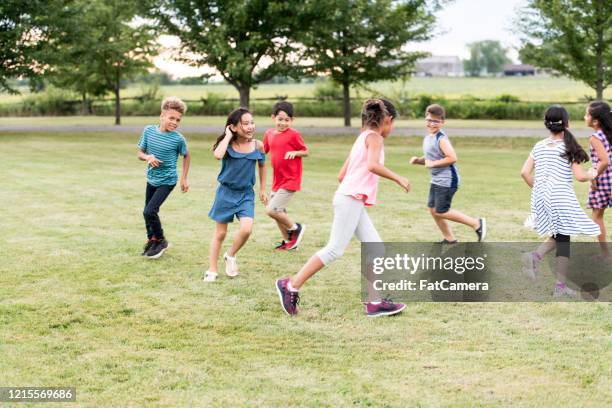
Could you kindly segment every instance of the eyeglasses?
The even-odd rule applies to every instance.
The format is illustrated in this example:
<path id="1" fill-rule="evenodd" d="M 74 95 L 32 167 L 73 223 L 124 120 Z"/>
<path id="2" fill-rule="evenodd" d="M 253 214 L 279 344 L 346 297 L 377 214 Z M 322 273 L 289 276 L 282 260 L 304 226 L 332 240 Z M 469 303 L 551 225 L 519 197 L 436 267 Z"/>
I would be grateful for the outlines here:
<path id="1" fill-rule="evenodd" d="M 427 119 L 426 117 L 425 121 L 428 123 L 433 124 L 441 124 L 442 122 L 441 120 Z"/>

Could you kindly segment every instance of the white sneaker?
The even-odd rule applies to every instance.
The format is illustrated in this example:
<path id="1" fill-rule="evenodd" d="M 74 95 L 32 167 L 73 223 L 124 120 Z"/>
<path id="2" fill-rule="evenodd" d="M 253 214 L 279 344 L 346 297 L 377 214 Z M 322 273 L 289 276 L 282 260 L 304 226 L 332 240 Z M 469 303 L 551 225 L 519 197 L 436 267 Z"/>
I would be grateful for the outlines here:
<path id="1" fill-rule="evenodd" d="M 522 253 L 523 273 L 532 279 L 536 279 L 538 275 L 539 271 L 539 262 L 536 258 L 534 252 Z"/>
<path id="2" fill-rule="evenodd" d="M 237 264 L 236 257 L 230 257 L 226 252 L 223 257 L 224 257 L 225 264 L 226 268 L 225 267 L 226 274 L 227 276 L 232 277 L 238 276 L 239 272 L 238 266 Z"/>
<path id="3" fill-rule="evenodd" d="M 561 286 L 556 284 L 555 285 L 553 292 L 553 298 L 560 298 L 564 296 L 566 296 L 570 298 L 576 298 L 578 297 L 578 293 L 574 290 L 565 285 Z"/>
<path id="4" fill-rule="evenodd" d="M 217 278 L 218 274 L 209 270 L 208 271 L 207 270 L 202 278 L 202 281 L 205 282 L 209 283 L 210 282 L 214 282 Z"/>

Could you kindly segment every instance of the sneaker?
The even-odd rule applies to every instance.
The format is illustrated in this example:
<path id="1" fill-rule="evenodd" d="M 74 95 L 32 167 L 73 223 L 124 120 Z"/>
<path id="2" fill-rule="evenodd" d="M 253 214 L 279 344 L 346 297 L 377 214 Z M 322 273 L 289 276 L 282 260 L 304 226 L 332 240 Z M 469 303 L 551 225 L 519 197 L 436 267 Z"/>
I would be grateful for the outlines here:
<path id="1" fill-rule="evenodd" d="M 475 231 L 478 237 L 478 242 L 481 242 L 485 240 L 487 232 L 486 219 L 484 218 L 480 218 L 479 221 L 479 228 Z"/>
<path id="2" fill-rule="evenodd" d="M 230 257 L 226 252 L 223 257 L 225 262 L 225 267 L 226 275 L 230 277 L 234 277 L 238 276 L 239 272 L 238 266 L 237 264 L 236 257 Z"/>
<path id="3" fill-rule="evenodd" d="M 218 273 L 207 270 L 204 275 L 202 279 L 202 281 L 207 283 L 212 282 L 213 282 L 217 279 Z"/>
<path id="4" fill-rule="evenodd" d="M 556 283 L 552 294 L 553 298 L 559 298 L 565 296 L 572 298 L 576 298 L 578 297 L 578 293 L 574 290 L 568 287 L 566 284 L 562 283 Z"/>
<path id="5" fill-rule="evenodd" d="M 401 303 L 394 303 L 389 300 L 383 300 L 379 303 L 375 304 L 371 302 L 365 304 L 366 309 L 366 313 L 368 317 L 372 317 L 387 316 L 396 314 L 401 312 L 405 309 L 406 305 Z"/>
<path id="6" fill-rule="evenodd" d="M 146 244 L 145 244 L 143 248 L 143 253 L 142 251 L 141 256 L 145 256 L 146 254 L 153 245 L 155 242 L 155 240 L 151 239 L 149 239 Z"/>
<path id="7" fill-rule="evenodd" d="M 288 249 L 286 247 L 287 242 L 283 240 L 275 246 L 275 250 L 284 250 Z"/>
<path id="8" fill-rule="evenodd" d="M 444 239 L 440 241 L 437 243 L 442 244 L 451 244 L 449 245 L 456 244 L 458 241 L 456 239 L 451 241 L 446 239 Z"/>
<path id="9" fill-rule="evenodd" d="M 306 228 L 306 225 L 301 225 L 303 224 L 296 223 L 297 227 L 297 229 L 288 232 L 290 233 L 289 240 L 285 245 L 285 249 L 290 250 L 297 249 L 301 241 Z"/>
<path id="10" fill-rule="evenodd" d="M 164 239 L 162 239 L 155 241 L 155 242 L 147 252 L 145 256 L 150 259 L 156 259 L 162 256 L 165 251 L 170 245 L 168 241 Z"/>
<path id="11" fill-rule="evenodd" d="M 523 273 L 532 279 L 536 279 L 539 273 L 539 262 L 540 262 L 539 258 L 535 252 L 522 253 Z"/>
<path id="12" fill-rule="evenodd" d="M 298 306 L 300 298 L 298 291 L 290 291 L 287 286 L 290 278 L 284 278 L 276 280 L 275 284 L 282 308 L 289 315 L 296 315 L 298 312 L 297 304 Z"/>

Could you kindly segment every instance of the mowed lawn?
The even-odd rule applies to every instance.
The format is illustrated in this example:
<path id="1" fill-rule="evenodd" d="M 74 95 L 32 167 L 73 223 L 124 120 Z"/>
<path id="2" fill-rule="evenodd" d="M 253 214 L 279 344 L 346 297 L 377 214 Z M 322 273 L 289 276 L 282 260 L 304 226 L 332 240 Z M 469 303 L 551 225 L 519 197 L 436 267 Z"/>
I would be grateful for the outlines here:
<path id="1" fill-rule="evenodd" d="M 145 239 L 142 215 L 145 183 L 144 164 L 136 159 L 137 134 L 51 135 L 25 134 L 0 134 L 0 156 L 4 175 L 0 190 L 2 263 L 0 273 L 0 386 L 76 386 L 78 406 L 390 406 L 609 406 L 612 402 L 612 310 L 609 303 L 412 303 L 399 317 L 367 319 L 360 304 L 359 244 L 352 242 L 344 257 L 318 274 L 303 289 L 300 315 L 291 319 L 281 311 L 274 287 L 275 278 L 296 272 L 309 256 L 327 242 L 332 215 L 331 199 L 337 184 L 336 175 L 354 139 L 346 137 L 307 137 L 312 154 L 305 160 L 304 188 L 291 203 L 290 214 L 308 227 L 300 250 L 284 254 L 272 251 L 279 232 L 257 203 L 254 234 L 238 257 L 242 275 L 232 280 L 222 275 L 215 284 L 203 284 L 200 277 L 207 266 L 208 243 L 215 224 L 206 217 L 213 199 L 219 165 L 210 152 L 213 136 L 187 135 L 193 159 L 190 174 L 191 192 L 182 195 L 176 188 L 160 213 L 172 247 L 159 261 L 149 261 L 138 256 Z M 529 190 L 519 177 L 520 168 L 535 139 L 454 139 L 463 184 L 454 201 L 455 208 L 489 219 L 489 241 L 538 240 L 521 226 L 529 210 Z M 378 206 L 368 210 L 383 239 L 390 241 L 431 241 L 441 239 L 425 208 L 429 178 L 424 168 L 407 165 L 409 157 L 420 153 L 420 139 L 391 137 L 386 144 L 387 165 L 411 179 L 413 191 L 407 195 L 391 182 L 381 181 Z M 464 227 L 455 227 L 459 240 L 473 240 L 475 235 Z M 588 186 L 578 185 L 578 196 L 584 204 Z"/>

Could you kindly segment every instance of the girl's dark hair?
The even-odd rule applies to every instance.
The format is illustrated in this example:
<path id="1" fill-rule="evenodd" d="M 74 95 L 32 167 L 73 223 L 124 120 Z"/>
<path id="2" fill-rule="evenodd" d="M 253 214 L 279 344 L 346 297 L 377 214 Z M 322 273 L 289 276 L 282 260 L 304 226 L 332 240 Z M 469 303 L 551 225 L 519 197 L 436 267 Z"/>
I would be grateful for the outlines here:
<path id="1" fill-rule="evenodd" d="M 397 111 L 393 104 L 389 101 L 385 99 L 369 99 L 364 103 L 361 114 L 363 127 L 369 127 L 380 128 L 385 117 L 390 116 L 393 120 L 398 116 Z"/>
<path id="2" fill-rule="evenodd" d="M 276 116 L 281 111 L 285 112 L 290 118 L 293 118 L 294 114 L 294 110 L 293 106 L 290 102 L 284 101 L 280 101 L 275 104 L 273 108 L 273 115 Z"/>
<path id="3" fill-rule="evenodd" d="M 559 133 L 563 132 L 564 136 L 563 138 L 566 150 L 562 157 L 568 160 L 569 163 L 581 163 L 589 161 L 589 157 L 582 147 L 579 144 L 572 133 L 568 129 L 569 119 L 569 115 L 565 108 L 559 105 L 554 105 L 546 109 L 544 121 L 545 127 L 552 133 Z"/>
<path id="4" fill-rule="evenodd" d="M 591 116 L 593 120 L 597 120 L 599 122 L 599 126 L 605 135 L 611 146 L 612 144 L 612 112 L 610 106 L 606 103 L 602 101 L 596 101 L 589 104 L 588 111 Z"/>
<path id="5" fill-rule="evenodd" d="M 236 125 L 240 124 L 242 116 L 245 114 L 250 113 L 250 111 L 243 107 L 239 107 L 241 108 L 236 109 L 229 114 L 224 129 L 223 133 L 217 138 L 212 148 L 213 151 L 218 147 L 219 143 L 224 139 L 225 135 L 225 130 L 228 126 L 232 125 L 236 126 Z M 230 140 L 230 144 L 237 139 L 237 133 L 232 131 L 233 135 L 232 139 Z"/>

